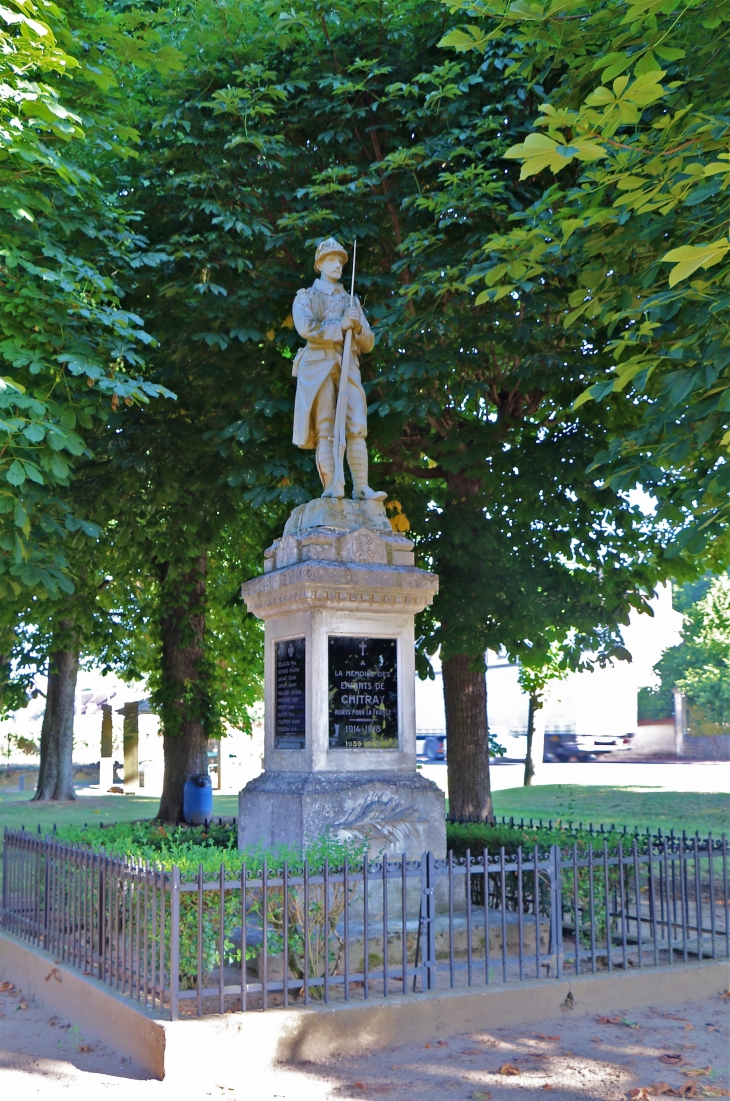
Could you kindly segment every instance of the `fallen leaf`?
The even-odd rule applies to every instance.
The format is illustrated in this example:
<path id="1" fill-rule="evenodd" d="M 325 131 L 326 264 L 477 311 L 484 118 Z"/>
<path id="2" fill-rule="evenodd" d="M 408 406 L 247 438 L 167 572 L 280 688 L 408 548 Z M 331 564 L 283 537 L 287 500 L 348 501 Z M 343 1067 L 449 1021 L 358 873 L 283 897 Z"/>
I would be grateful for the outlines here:
<path id="1" fill-rule="evenodd" d="M 561 1039 L 560 1035 L 547 1035 L 540 1033 L 534 1033 L 533 1035 L 538 1039 L 545 1041 L 557 1041 Z"/>
<path id="2" fill-rule="evenodd" d="M 730 998 L 730 988 L 719 995 L 719 997 L 724 998 Z"/>
<path id="3" fill-rule="evenodd" d="M 354 1082 L 352 1088 L 362 1090 L 366 1090 L 367 1088 L 366 1084 L 362 1082 Z"/>
<path id="4" fill-rule="evenodd" d="M 681 1073 L 692 1077 L 697 1077 L 708 1076 L 712 1074 L 712 1067 L 708 1065 L 706 1068 L 687 1068 L 682 1070 Z"/>
<path id="5" fill-rule="evenodd" d="M 721 1031 L 720 1026 L 710 1023 L 705 1024 L 709 1033 L 714 1031 L 718 1032 Z"/>
<path id="6" fill-rule="evenodd" d="M 53 977 L 58 983 L 62 982 L 62 977 L 60 976 L 56 967 L 54 967 L 49 974 L 45 978 L 46 983 Z"/>
<path id="7" fill-rule="evenodd" d="M 506 1062 L 494 1072 L 497 1074 L 507 1076 L 517 1076 L 521 1074 L 521 1070 L 512 1063 Z"/>
<path id="8" fill-rule="evenodd" d="M 15 990 L 14 984 L 7 982 L 0 982 L 0 993 L 9 993 Z"/>
<path id="9" fill-rule="evenodd" d="M 426 1048 L 431 1048 L 432 1045 L 428 1042 L 424 1044 L 425 1049 Z"/>
<path id="10" fill-rule="evenodd" d="M 25 1001 L 21 999 L 18 1004 L 17 1008 L 23 1010 L 27 1010 L 28 1007 L 26 1002 Z"/>
<path id="11" fill-rule="evenodd" d="M 437 1042 L 437 1046 L 444 1047 L 445 1047 L 449 1046 L 448 1042 L 441 1040 Z"/>
<path id="12" fill-rule="evenodd" d="M 82 1053 L 88 1053 L 92 1051 L 92 1045 L 79 1045 L 78 1050 Z"/>
<path id="13" fill-rule="evenodd" d="M 685 1024 L 684 1029 L 686 1031 L 695 1029 L 694 1028 L 694 1026 L 690 1023 L 689 1022 Z"/>
<path id="14" fill-rule="evenodd" d="M 472 1101 L 490 1101 L 491 1097 L 491 1093 L 489 1091 L 477 1090 L 472 1093 L 471 1096 Z"/>
<path id="15" fill-rule="evenodd" d="M 666 1082 L 661 1082 L 651 1086 L 650 1089 L 654 1096 L 666 1095 L 673 1096 L 681 1096 L 677 1090 Z"/>
<path id="16" fill-rule="evenodd" d="M 641 1087 L 637 1088 L 634 1088 L 630 1090 L 627 1096 L 634 1101 L 651 1101 L 653 1094 L 650 1087 Z"/>
<path id="17" fill-rule="evenodd" d="M 684 1056 L 680 1053 L 665 1053 L 659 1056 L 659 1061 L 665 1065 L 676 1066 L 682 1066 L 685 1061 Z"/>
<path id="18" fill-rule="evenodd" d="M 618 1017 L 613 1017 L 603 1016 L 597 1018 L 599 1024 L 606 1025 L 619 1025 L 622 1023 L 622 1019 Z"/>
<path id="19" fill-rule="evenodd" d="M 637 1022 L 633 1022 L 625 1018 L 621 1018 L 620 1023 L 627 1027 L 634 1028 L 638 1028 L 640 1027 Z"/>
<path id="20" fill-rule="evenodd" d="M 701 1089 L 703 1097 L 711 1098 L 722 1097 L 726 1097 L 730 1096 L 730 1092 L 728 1091 L 702 1085 Z"/>

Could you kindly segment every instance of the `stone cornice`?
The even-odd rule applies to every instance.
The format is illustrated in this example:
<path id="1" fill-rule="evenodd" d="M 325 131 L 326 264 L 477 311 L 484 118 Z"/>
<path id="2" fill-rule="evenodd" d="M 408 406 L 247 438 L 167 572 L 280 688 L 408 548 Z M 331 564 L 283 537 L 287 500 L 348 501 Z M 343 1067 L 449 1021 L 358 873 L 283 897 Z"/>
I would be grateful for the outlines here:
<path id="1" fill-rule="evenodd" d="M 318 607 L 346 607 L 388 612 L 403 611 L 414 615 L 430 605 L 438 589 L 438 576 L 415 567 L 316 561 L 300 563 L 264 574 L 245 583 L 240 590 L 250 612 L 262 619 L 285 610 L 289 612 Z"/>

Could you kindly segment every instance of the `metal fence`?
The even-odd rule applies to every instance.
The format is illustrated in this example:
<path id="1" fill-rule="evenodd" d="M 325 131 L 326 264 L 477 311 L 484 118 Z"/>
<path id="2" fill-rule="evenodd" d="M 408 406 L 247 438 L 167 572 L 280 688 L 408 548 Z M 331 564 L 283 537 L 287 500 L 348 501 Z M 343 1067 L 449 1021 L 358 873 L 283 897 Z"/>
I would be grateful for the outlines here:
<path id="1" fill-rule="evenodd" d="M 338 1002 L 537 979 L 548 982 L 567 975 L 730 957 L 727 839 L 658 837 L 597 839 L 591 845 L 492 851 L 462 858 L 382 859 L 358 865 L 240 866 L 220 865 L 215 875 L 200 865 L 195 875 L 114 858 L 26 832 L 5 830 L 2 895 L 2 928 L 134 1000 L 171 1016 Z"/>

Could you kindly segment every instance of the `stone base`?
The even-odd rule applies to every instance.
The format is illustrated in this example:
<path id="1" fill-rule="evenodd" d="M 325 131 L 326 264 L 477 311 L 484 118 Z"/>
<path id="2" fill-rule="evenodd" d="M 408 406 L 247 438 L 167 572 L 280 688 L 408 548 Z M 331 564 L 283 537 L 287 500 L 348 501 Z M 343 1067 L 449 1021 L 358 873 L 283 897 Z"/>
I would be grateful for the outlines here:
<path id="1" fill-rule="evenodd" d="M 342 532 L 355 531 L 365 529 L 392 534 L 392 529 L 382 501 L 370 501 L 360 502 L 344 499 L 316 498 L 294 509 L 286 523 L 283 535 L 300 538 L 306 533 L 319 528 Z"/>
<path id="2" fill-rule="evenodd" d="M 404 851 L 409 859 L 419 859 L 424 852 L 431 851 L 439 858 L 446 855 L 446 840 L 444 795 L 437 785 L 416 773 L 401 774 L 393 772 L 275 772 L 267 771 L 247 784 L 239 795 L 239 849 L 261 846 L 269 850 L 284 846 L 301 850 L 327 833 L 345 840 L 368 841 L 371 858 L 385 853 L 399 857 Z"/>

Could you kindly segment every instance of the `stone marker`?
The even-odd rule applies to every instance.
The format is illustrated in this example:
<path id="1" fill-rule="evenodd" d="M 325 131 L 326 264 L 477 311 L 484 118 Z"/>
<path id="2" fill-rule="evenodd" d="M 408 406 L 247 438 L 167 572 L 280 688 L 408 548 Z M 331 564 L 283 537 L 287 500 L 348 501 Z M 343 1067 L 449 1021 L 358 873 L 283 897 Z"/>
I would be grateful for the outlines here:
<path id="1" fill-rule="evenodd" d="M 357 503 L 321 498 L 294 510 L 283 536 L 266 552 L 265 573 L 241 587 L 249 610 L 265 621 L 265 771 L 242 790 L 239 797 L 239 846 L 305 845 L 328 832 L 344 838 L 369 839 L 371 852 L 403 853 L 414 859 L 428 849 L 441 856 L 445 851 L 444 795 L 439 788 L 416 771 L 414 616 L 432 602 L 438 584 L 436 576 L 414 566 L 412 543 L 391 530 L 382 502 Z"/>
<path id="2" fill-rule="evenodd" d="M 139 764 L 138 745 L 139 739 L 138 724 L 139 702 L 135 701 L 127 703 L 116 712 L 123 715 L 123 745 L 124 775 L 123 784 L 125 794 L 136 792 L 139 787 Z"/>
<path id="3" fill-rule="evenodd" d="M 114 782 L 113 769 L 113 721 L 112 708 L 110 704 L 102 704 L 102 713 L 100 759 L 99 787 L 102 792 L 107 792 Z"/>

